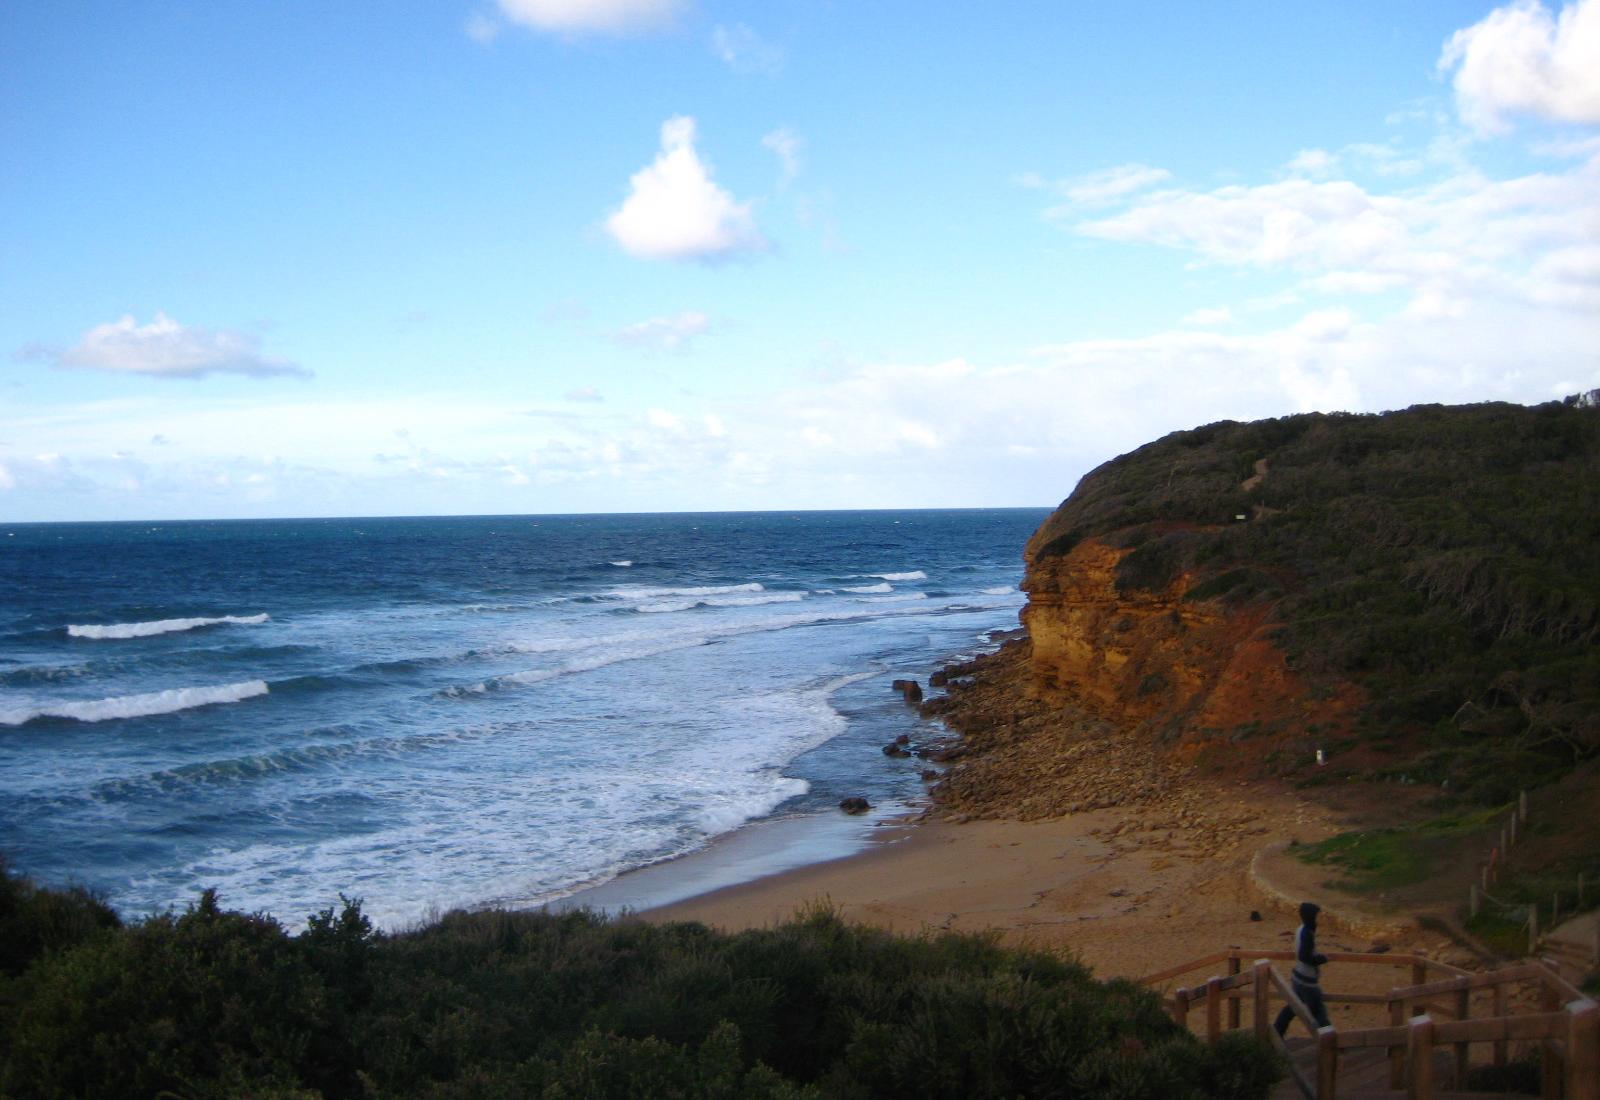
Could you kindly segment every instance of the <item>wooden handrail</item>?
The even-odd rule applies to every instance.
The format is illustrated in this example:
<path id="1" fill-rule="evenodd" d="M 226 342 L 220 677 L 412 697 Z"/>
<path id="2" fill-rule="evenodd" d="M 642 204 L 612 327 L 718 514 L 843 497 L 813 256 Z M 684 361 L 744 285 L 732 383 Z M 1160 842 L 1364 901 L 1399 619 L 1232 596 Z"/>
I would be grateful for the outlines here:
<path id="1" fill-rule="evenodd" d="M 1391 1047 L 1405 1044 L 1409 1034 L 1408 1027 L 1405 1025 L 1338 1032 L 1337 1044 L 1340 1049 L 1354 1049 L 1376 1047 Z"/>
<path id="2" fill-rule="evenodd" d="M 1231 947 L 1136 979 L 1139 984 L 1154 985 L 1231 960 L 1247 960 L 1294 961 L 1294 951 L 1278 949 L 1255 950 L 1235 947 Z M 1456 966 L 1413 953 L 1393 953 L 1337 952 L 1325 953 L 1330 963 L 1353 963 L 1367 965 L 1379 965 L 1439 970 L 1453 977 L 1465 976 L 1472 973 Z"/>
<path id="3" fill-rule="evenodd" d="M 1136 979 L 1139 984 L 1152 985 L 1225 961 L 1230 957 L 1231 948 L 1190 961 L 1172 968 Z M 1264 957 L 1259 952 L 1252 957 Z"/>
<path id="4" fill-rule="evenodd" d="M 1529 963 L 1408 987 L 1398 990 L 1408 999 L 1418 1000 L 1446 993 L 1492 987 L 1496 985 L 1532 980 L 1546 980 L 1551 974 L 1542 963 Z"/>
<path id="5" fill-rule="evenodd" d="M 1568 1028 L 1568 1013 L 1562 1011 L 1525 1015 L 1435 1022 L 1435 1036 L 1437 1042 L 1486 1042 L 1500 1040 L 1565 1039 Z"/>
<path id="6" fill-rule="evenodd" d="M 1315 1100 L 1317 1093 L 1314 1084 L 1295 1062 L 1284 1038 L 1275 1029 L 1268 1027 L 1268 1034 L 1274 1047 L 1283 1057 L 1285 1066 L 1291 1078 L 1307 1100 Z"/>
<path id="7" fill-rule="evenodd" d="M 1309 1099 L 1335 1096 L 1341 1051 L 1386 1047 L 1391 1054 L 1390 1090 L 1403 1089 L 1412 1097 L 1434 1097 L 1434 1052 L 1453 1046 L 1456 1088 L 1466 1079 L 1469 1043 L 1492 1043 L 1495 1064 L 1504 1064 L 1509 1042 L 1538 1042 L 1547 1088 L 1554 1087 L 1568 1100 L 1600 1100 L 1600 1004 L 1576 990 L 1541 962 L 1532 962 L 1483 973 L 1472 973 L 1416 955 L 1338 953 L 1329 960 L 1410 967 L 1415 978 L 1431 967 L 1452 974 L 1449 978 L 1398 987 L 1386 995 L 1324 993 L 1325 1001 L 1389 1006 L 1391 1025 L 1346 1031 L 1320 1026 L 1284 974 L 1271 962 L 1293 960 L 1293 951 L 1264 951 L 1256 954 L 1248 972 L 1237 964 L 1242 949 L 1232 948 L 1143 979 L 1147 985 L 1227 960 L 1230 973 L 1211 976 L 1203 984 L 1176 990 L 1171 1002 L 1174 1021 L 1186 1026 L 1189 1011 L 1202 996 L 1206 1007 L 1205 1037 L 1214 1044 L 1223 1032 L 1223 1006 L 1227 1005 L 1228 1027 L 1237 1027 L 1239 1000 L 1253 997 L 1252 1031 L 1287 1056 L 1290 1048 L 1270 1023 L 1268 1003 L 1275 993 L 1316 1038 L 1316 1067 L 1311 1077 L 1290 1058 L 1288 1069 L 1297 1087 Z M 1507 987 L 1534 982 L 1545 1011 L 1520 1015 L 1507 1014 Z M 1470 1019 L 1472 991 L 1489 989 L 1494 995 L 1493 1016 Z M 1449 1004 L 1430 1004 L 1431 999 L 1449 997 Z"/>
<path id="8" fill-rule="evenodd" d="M 1308 1009 L 1275 968 L 1269 971 L 1270 981 L 1278 990 L 1289 1007 L 1313 1034 L 1317 1033 L 1321 1025 L 1317 1022 Z"/>

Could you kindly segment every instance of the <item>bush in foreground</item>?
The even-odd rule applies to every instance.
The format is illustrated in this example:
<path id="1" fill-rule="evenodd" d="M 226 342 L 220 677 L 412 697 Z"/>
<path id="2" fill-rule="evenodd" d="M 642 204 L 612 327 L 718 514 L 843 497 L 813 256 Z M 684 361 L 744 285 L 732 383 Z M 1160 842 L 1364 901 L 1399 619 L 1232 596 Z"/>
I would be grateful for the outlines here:
<path id="1" fill-rule="evenodd" d="M 376 934 L 354 901 L 316 914 L 298 937 L 267 916 L 224 911 L 209 891 L 186 912 L 123 926 L 105 922 L 69 939 L 19 935 L 31 953 L 0 979 L 0 1096 L 23 1098 L 64 1096 L 546 1098 L 610 1097 L 781 1100 L 1025 1097 L 1265 1097 L 1279 1074 L 1274 1054 L 1245 1035 L 1209 1049 L 1166 1019 L 1153 993 L 1127 982 L 1095 982 L 1085 968 L 1047 953 L 1002 948 L 989 938 L 966 935 L 904 937 L 846 924 L 823 908 L 774 929 L 723 935 L 696 924 L 653 925 L 586 914 L 456 913 L 410 933 Z M 47 895 L 6 874 L 1 898 Z"/>

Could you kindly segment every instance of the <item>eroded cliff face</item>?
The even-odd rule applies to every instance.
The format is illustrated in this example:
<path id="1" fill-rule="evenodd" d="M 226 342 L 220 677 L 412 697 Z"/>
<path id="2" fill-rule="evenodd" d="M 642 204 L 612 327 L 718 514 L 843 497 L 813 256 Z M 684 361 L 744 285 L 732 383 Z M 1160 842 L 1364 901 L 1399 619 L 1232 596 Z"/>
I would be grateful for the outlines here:
<path id="1" fill-rule="evenodd" d="M 1311 687 L 1290 668 L 1268 622 L 1270 607 L 1259 603 L 1235 609 L 1216 601 L 1186 601 L 1187 575 L 1160 592 L 1118 592 L 1116 566 L 1126 552 L 1089 537 L 1064 554 L 1050 553 L 1040 539 L 1028 547 L 1023 588 L 1030 598 L 1021 616 L 1032 640 L 1031 689 L 1042 701 L 1086 712 L 1131 733 L 1146 733 L 1181 759 L 1194 757 L 1209 746 L 1282 743 L 1286 735 L 1343 729 L 1362 701 L 1354 685 Z"/>

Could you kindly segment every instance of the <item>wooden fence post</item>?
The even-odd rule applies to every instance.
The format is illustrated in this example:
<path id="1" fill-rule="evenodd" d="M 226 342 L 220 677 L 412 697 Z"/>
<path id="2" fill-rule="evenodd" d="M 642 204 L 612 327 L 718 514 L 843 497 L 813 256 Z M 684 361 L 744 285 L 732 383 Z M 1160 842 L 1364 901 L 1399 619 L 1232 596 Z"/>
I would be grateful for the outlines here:
<path id="1" fill-rule="evenodd" d="M 1560 1100 L 1565 1076 L 1562 1054 L 1553 1038 L 1547 1037 L 1540 1039 L 1542 1100 Z M 1559 995 L 1547 985 L 1541 989 L 1539 998 L 1542 1010 L 1547 1012 L 1558 1011 L 1561 1006 Z"/>
<path id="2" fill-rule="evenodd" d="M 1399 1089 L 1404 1087 L 1405 1077 L 1405 1049 L 1400 1046 L 1390 1046 L 1389 1051 L 1390 1068 L 1389 1083 L 1390 1089 Z M 1406 1008 L 1404 1000 L 1399 996 L 1400 990 L 1391 990 L 1389 1001 L 1390 1024 L 1397 1027 L 1405 1024 Z"/>
<path id="3" fill-rule="evenodd" d="M 1235 991 L 1230 991 L 1227 1014 L 1228 1019 L 1227 1025 L 1230 1030 L 1237 1030 L 1241 1024 L 1241 1007 L 1240 1000 Z M 1232 977 L 1241 974 L 1241 961 L 1237 954 L 1230 954 L 1228 961 L 1228 975 Z"/>
<path id="4" fill-rule="evenodd" d="M 1269 1017 L 1269 983 L 1270 961 L 1262 959 L 1254 962 L 1253 973 L 1254 982 L 1253 989 L 1254 996 L 1253 1007 L 1253 1029 L 1257 1038 L 1263 1042 L 1268 1041 L 1268 1029 L 1271 1025 Z"/>
<path id="5" fill-rule="evenodd" d="M 1219 1041 L 1221 1030 L 1221 1002 L 1223 998 L 1222 981 L 1221 977 L 1213 977 L 1207 981 L 1205 989 L 1207 1042 L 1214 1045 Z"/>
<path id="6" fill-rule="evenodd" d="M 1190 992 L 1188 988 L 1181 987 L 1174 993 L 1173 1012 L 1174 1022 L 1181 1028 L 1187 1029 L 1187 1021 L 1190 1005 Z"/>
<path id="7" fill-rule="evenodd" d="M 1567 1046 L 1566 1100 L 1600 1100 L 1600 1005 L 1592 1000 L 1574 1001 L 1567 1007 L 1569 1030 Z"/>
<path id="8" fill-rule="evenodd" d="M 1336 1029 L 1332 1025 L 1319 1028 L 1316 1038 L 1317 1046 L 1317 1074 L 1316 1097 L 1320 1100 L 1332 1100 L 1336 1097 L 1337 1065 L 1338 1054 Z"/>
<path id="9" fill-rule="evenodd" d="M 1531 956 L 1535 953 L 1539 937 L 1538 930 L 1538 912 L 1536 903 L 1530 903 L 1528 909 L 1529 947 L 1527 953 Z"/>
<path id="10" fill-rule="evenodd" d="M 1434 1100 L 1434 1068 L 1433 1064 L 1434 1022 L 1425 1014 L 1414 1018 L 1410 1022 L 1407 1057 L 1409 1077 L 1406 1087 L 1409 1100 Z"/>
<path id="11" fill-rule="evenodd" d="M 1509 820 L 1508 829 L 1508 833 L 1509 845 L 1514 846 L 1517 841 L 1517 833 L 1518 817 L 1514 813 Z"/>
<path id="12" fill-rule="evenodd" d="M 1458 1090 L 1465 1090 L 1469 1060 L 1468 1041 L 1463 1040 L 1454 1044 L 1454 1075 L 1452 1087 Z M 1470 990 L 1464 988 L 1457 991 L 1455 1009 L 1457 1021 L 1469 1020 L 1471 1014 L 1470 997 Z"/>
<path id="13" fill-rule="evenodd" d="M 1507 996 L 1505 983 L 1497 983 L 1493 988 L 1493 1016 L 1502 1018 L 1507 1015 Z M 1508 1043 L 1506 1039 L 1502 1038 L 1493 1040 L 1493 1064 L 1497 1066 L 1503 1066 L 1507 1064 L 1508 1058 Z"/>

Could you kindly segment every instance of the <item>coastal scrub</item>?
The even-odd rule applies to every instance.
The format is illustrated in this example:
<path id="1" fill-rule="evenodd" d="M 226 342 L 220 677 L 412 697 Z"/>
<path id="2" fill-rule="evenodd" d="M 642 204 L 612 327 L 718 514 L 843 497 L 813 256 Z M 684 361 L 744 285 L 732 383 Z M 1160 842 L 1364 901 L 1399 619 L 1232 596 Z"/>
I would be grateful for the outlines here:
<path id="1" fill-rule="evenodd" d="M 314 915 L 297 937 L 268 915 L 225 911 L 209 891 L 186 911 L 128 924 L 79 925 L 71 936 L 32 935 L 30 953 L 0 984 L 0 1093 L 17 1098 L 56 1096 L 455 1097 L 851 1098 L 1114 1097 L 1265 1097 L 1280 1073 L 1273 1052 L 1244 1035 L 1212 1049 L 1170 1022 L 1153 993 L 1128 981 L 1096 982 L 1084 967 L 1051 953 L 1001 948 L 993 937 L 949 934 L 908 937 L 848 924 L 820 906 L 781 926 L 727 936 L 695 923 L 655 925 L 586 913 L 456 912 L 406 933 L 377 933 L 352 900 Z M 9 873 L 0 887 L 0 919 L 13 931 L 40 918 L 43 892 Z"/>

